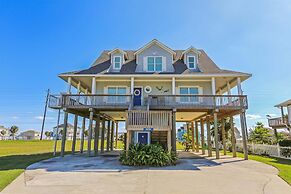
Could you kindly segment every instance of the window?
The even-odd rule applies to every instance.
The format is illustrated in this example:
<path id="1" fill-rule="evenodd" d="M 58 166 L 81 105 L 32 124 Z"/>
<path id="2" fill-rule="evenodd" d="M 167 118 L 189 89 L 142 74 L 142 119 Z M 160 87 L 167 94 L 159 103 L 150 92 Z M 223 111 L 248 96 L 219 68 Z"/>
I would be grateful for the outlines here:
<path id="1" fill-rule="evenodd" d="M 121 87 L 115 86 L 117 87 L 108 87 L 108 94 L 111 95 L 126 95 L 126 87 Z M 126 102 L 126 96 L 109 96 L 108 99 L 107 103 L 122 103 Z"/>
<path id="2" fill-rule="evenodd" d="M 195 69 L 196 67 L 195 56 L 189 56 L 188 59 L 188 68 L 191 69 Z"/>
<path id="3" fill-rule="evenodd" d="M 180 87 L 180 95 L 198 95 L 199 93 L 199 88 L 197 87 Z M 197 96 L 185 97 L 187 96 L 184 96 L 180 97 L 180 102 L 198 102 L 198 98 Z"/>
<path id="4" fill-rule="evenodd" d="M 120 69 L 121 67 L 121 57 L 119 56 L 115 56 L 114 59 L 114 69 Z"/>
<path id="5" fill-rule="evenodd" d="M 151 57 L 147 57 L 147 71 L 153 72 L 158 71 L 162 71 L 162 57 L 158 56 L 155 56 Z"/>

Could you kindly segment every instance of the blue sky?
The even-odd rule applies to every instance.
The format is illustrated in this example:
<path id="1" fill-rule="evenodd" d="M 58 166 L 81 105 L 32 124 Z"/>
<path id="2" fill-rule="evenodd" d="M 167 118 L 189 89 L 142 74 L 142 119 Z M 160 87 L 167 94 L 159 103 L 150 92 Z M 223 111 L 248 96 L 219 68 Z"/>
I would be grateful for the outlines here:
<path id="1" fill-rule="evenodd" d="M 291 80 L 290 76 L 291 68 L 291 46 L 290 42 L 291 26 L 291 3 L 287 0 L 270 1 L 266 0 L 256 1 L 207 0 L 195 1 L 190 0 L 168 1 L 149 0 L 143 1 L 93 1 L 57 0 L 27 1 L 0 0 L 0 64 L 1 68 L 0 101 L 0 124 L 9 127 L 13 124 L 18 125 L 21 130 L 32 129 L 40 129 L 46 91 L 49 87 L 54 94 L 65 90 L 66 86 L 64 82 L 58 78 L 57 74 L 68 71 L 87 68 L 103 49 L 111 49 L 117 47 L 128 49 L 137 49 L 155 37 L 173 49 L 184 49 L 192 45 L 198 48 L 203 48 L 216 63 L 222 68 L 252 73 L 253 77 L 243 84 L 243 90 L 249 97 L 248 124 L 250 128 L 257 121 L 266 122 L 265 115 L 270 114 L 280 115 L 280 111 L 272 106 L 291 97 Z M 51 129 L 56 123 L 56 112 L 49 109 L 46 129 Z"/>

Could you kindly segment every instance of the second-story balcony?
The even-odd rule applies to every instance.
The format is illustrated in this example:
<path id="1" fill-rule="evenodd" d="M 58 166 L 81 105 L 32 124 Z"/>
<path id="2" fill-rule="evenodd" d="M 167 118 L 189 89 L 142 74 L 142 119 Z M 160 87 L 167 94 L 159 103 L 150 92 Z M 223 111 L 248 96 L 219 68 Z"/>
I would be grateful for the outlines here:
<path id="1" fill-rule="evenodd" d="M 285 117 L 269 118 L 268 121 L 269 126 L 273 128 L 285 128 L 289 125 L 291 124 L 289 123 L 288 122 L 288 118 L 287 116 Z"/>

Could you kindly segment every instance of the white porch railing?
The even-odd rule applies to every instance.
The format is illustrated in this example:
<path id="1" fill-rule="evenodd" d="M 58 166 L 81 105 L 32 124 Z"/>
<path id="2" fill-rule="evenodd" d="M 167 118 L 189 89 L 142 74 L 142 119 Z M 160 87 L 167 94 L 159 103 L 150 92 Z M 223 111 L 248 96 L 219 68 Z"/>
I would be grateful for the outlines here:
<path id="1" fill-rule="evenodd" d="M 127 129 L 130 130 L 136 129 L 137 130 L 141 130 L 145 128 L 152 128 L 155 130 L 170 130 L 172 126 L 172 115 L 171 111 L 152 111 L 136 110 L 132 110 L 127 112 L 127 121 L 126 126 L 127 124 Z"/>

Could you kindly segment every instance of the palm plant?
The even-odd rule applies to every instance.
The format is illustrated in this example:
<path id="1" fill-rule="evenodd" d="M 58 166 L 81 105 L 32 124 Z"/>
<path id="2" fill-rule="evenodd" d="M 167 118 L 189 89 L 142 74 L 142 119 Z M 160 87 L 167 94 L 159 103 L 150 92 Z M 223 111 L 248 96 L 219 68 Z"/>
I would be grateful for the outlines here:
<path id="1" fill-rule="evenodd" d="M 10 132 L 13 139 L 14 141 L 15 137 L 15 135 L 18 131 L 20 129 L 16 126 L 15 125 L 11 126 L 11 128 L 9 129 L 9 133 Z"/>

